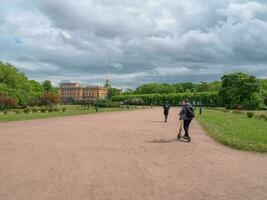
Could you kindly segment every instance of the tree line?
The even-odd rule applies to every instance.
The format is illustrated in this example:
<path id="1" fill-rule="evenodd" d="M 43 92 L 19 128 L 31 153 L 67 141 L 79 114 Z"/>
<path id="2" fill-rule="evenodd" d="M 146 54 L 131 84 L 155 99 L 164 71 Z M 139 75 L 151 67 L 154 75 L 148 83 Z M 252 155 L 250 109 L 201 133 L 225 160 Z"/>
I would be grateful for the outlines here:
<path id="1" fill-rule="evenodd" d="M 4 63 L 0 61 L 0 109 L 14 108 L 21 107 L 40 105 L 50 105 L 59 101 L 58 92 L 56 88 L 52 86 L 51 81 L 47 80 L 41 83 L 37 81 L 33 80 L 29 80 L 27 76 L 10 63 Z"/>
<path id="2" fill-rule="evenodd" d="M 136 90 L 123 92 L 119 95 L 115 95 L 110 98 L 114 101 L 123 101 L 132 104 L 140 103 L 157 105 L 161 105 L 164 101 L 168 101 L 171 105 L 179 105 L 182 99 L 187 99 L 193 103 L 198 105 L 202 104 L 206 106 L 214 106 L 219 107 L 223 106 L 230 109 L 266 109 L 267 103 L 267 79 L 258 79 L 252 75 L 240 72 L 235 73 L 227 74 L 222 77 L 220 81 L 216 81 L 209 83 L 205 82 L 197 83 L 188 82 L 184 83 L 169 84 L 165 83 L 154 83 L 144 84 L 137 87 Z"/>
<path id="3" fill-rule="evenodd" d="M 186 99 L 190 100 L 194 104 L 209 106 L 223 106 L 231 109 L 235 108 L 240 109 L 255 109 L 266 108 L 267 102 L 267 79 L 258 79 L 252 75 L 240 72 L 227 74 L 222 77 L 220 81 L 195 83 L 190 82 L 170 84 L 166 83 L 151 83 L 140 85 L 134 90 L 128 90 L 124 92 L 116 88 L 109 87 L 107 97 L 110 100 L 114 102 L 123 102 L 129 104 L 161 105 L 165 101 L 167 101 L 173 105 L 179 105 L 181 100 Z M 0 109 L 14 108 L 19 107 L 47 105 L 51 105 L 59 103 L 58 89 L 52 86 L 51 82 L 47 80 L 41 83 L 34 80 L 29 80 L 27 76 L 10 63 L 4 63 L 0 61 Z M 75 101 L 75 103 L 84 103 Z"/>

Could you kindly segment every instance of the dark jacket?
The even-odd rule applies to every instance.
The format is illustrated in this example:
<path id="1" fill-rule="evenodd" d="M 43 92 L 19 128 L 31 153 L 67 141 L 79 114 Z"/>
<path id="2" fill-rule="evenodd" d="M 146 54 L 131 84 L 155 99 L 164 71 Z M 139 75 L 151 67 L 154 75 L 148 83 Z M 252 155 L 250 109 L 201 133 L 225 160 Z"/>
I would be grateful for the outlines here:
<path id="1" fill-rule="evenodd" d="M 170 105 L 168 104 L 163 104 L 163 106 L 164 114 L 168 114 L 170 109 Z"/>
<path id="2" fill-rule="evenodd" d="M 189 104 L 191 103 L 186 103 L 188 104 L 183 105 L 181 111 L 179 112 L 180 120 L 185 120 L 192 119 L 194 118 L 189 118 L 187 117 L 187 113 L 188 107 L 191 107 L 193 109 L 191 105 Z"/>

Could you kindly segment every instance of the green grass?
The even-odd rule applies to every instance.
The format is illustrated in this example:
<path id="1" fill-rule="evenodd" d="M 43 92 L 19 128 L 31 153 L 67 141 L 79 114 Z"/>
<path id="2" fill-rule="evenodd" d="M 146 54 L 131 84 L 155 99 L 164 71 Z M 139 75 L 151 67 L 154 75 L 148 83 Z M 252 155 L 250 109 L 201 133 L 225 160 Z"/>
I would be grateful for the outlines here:
<path id="1" fill-rule="evenodd" d="M 81 107 L 80 105 L 65 105 L 63 106 L 58 106 L 59 109 L 60 107 L 60 111 L 56 112 L 50 112 L 40 113 L 42 112 L 33 113 L 31 112 L 27 114 L 22 112 L 24 111 L 22 110 L 21 109 L 19 114 L 15 114 L 15 110 L 9 110 L 7 115 L 2 112 L 0 112 L 0 122 L 11 121 L 28 120 L 45 118 L 58 117 L 64 116 L 79 115 L 96 113 L 96 112 L 94 107 L 90 108 Z M 99 112 L 107 112 L 120 111 L 124 111 L 129 110 L 126 108 L 99 108 Z M 64 113 L 62 110 L 63 107 L 66 107 L 66 111 Z M 131 110 L 136 108 L 130 107 Z"/>
<path id="2" fill-rule="evenodd" d="M 205 109 L 202 115 L 197 114 L 197 119 L 211 137 L 217 141 L 221 143 L 236 149 L 253 151 L 258 152 L 267 152 L 267 121 L 253 118 L 249 118 L 244 114 L 233 114 L 230 112 L 225 113 L 225 112 L 208 109 Z M 261 111 L 264 113 L 267 111 Z"/>

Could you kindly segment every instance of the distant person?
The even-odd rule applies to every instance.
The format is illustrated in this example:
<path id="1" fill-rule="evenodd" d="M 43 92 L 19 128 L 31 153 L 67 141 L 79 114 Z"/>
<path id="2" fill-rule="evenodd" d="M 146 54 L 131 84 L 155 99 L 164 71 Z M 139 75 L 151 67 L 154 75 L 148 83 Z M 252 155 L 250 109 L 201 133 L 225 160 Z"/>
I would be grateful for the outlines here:
<path id="1" fill-rule="evenodd" d="M 170 106 L 167 100 L 163 105 L 164 117 L 165 117 L 165 121 L 166 123 L 168 119 L 169 109 L 170 111 Z"/>
<path id="2" fill-rule="evenodd" d="M 193 107 L 192 107 L 188 101 L 189 100 L 184 100 L 182 103 L 182 108 L 179 114 L 180 118 L 183 122 L 183 125 L 185 133 L 184 136 L 181 136 L 181 130 L 179 130 L 179 135 L 178 133 L 177 139 L 183 138 L 184 139 L 190 142 L 191 141 L 191 137 L 189 135 L 189 126 L 192 120 L 195 116 Z"/>

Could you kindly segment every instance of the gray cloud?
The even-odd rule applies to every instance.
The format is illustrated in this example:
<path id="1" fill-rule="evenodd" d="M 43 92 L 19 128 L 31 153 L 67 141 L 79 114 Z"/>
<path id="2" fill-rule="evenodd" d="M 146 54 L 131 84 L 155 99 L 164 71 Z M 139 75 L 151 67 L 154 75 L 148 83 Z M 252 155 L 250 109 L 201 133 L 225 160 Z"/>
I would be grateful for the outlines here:
<path id="1" fill-rule="evenodd" d="M 222 74 L 235 71 L 245 71 L 261 77 L 267 77 L 267 2 L 262 0 L 255 1 L 245 0 L 189 0 L 183 1 L 167 0 L 129 1 L 119 0 L 115 1 L 99 0 L 45 0 L 16 0 L 12 1 L 2 0 L 0 11 L 0 60 L 11 62 L 27 73 L 31 78 L 41 80 L 50 79 L 56 83 L 65 80 L 81 81 L 82 83 L 103 84 L 105 76 L 105 67 L 110 66 L 112 82 L 117 87 L 134 87 L 140 83 L 151 82 L 208 81 L 218 79 Z"/>

